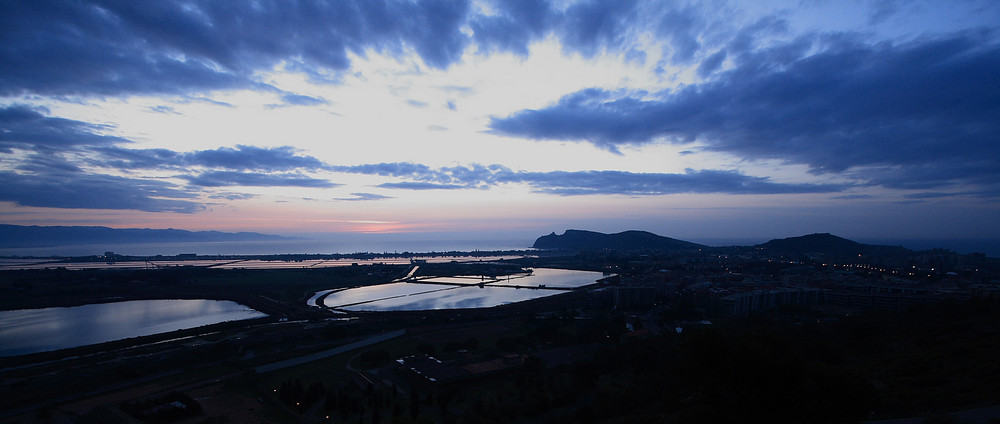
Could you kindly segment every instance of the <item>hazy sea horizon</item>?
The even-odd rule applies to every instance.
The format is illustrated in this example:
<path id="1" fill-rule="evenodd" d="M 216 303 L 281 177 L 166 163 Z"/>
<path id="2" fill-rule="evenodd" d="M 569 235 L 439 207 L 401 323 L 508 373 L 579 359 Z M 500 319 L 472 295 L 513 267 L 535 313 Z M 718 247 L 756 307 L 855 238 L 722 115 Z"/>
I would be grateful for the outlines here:
<path id="1" fill-rule="evenodd" d="M 359 240 L 303 239 L 305 240 L 276 240 L 254 241 L 151 243 L 108 243 L 100 244 L 10 248 L 0 247 L 0 256 L 78 256 L 101 255 L 108 251 L 123 255 L 144 256 L 189 254 L 206 255 L 254 255 L 309 254 L 398 253 L 408 252 L 413 253 L 470 251 L 528 250 L 534 241 L 513 240 Z"/>
<path id="2" fill-rule="evenodd" d="M 460 251 L 464 252 L 487 251 L 530 250 L 535 239 L 514 238 L 508 239 L 422 239 L 409 236 L 398 238 L 382 235 L 378 237 L 334 238 L 258 241 L 151 243 L 121 243 L 35 247 L 0 247 L 0 256 L 32 256 L 36 257 L 101 255 L 108 251 L 123 255 L 144 256 L 189 254 L 206 255 L 257 255 L 302 254 L 401 253 L 417 253 Z M 936 239 L 852 239 L 860 243 L 880 245 L 901 246 L 912 250 L 947 249 L 961 254 L 984 253 L 991 257 L 1000 257 L 1000 240 Z M 769 240 L 765 238 L 686 238 L 683 240 L 715 247 L 728 246 L 750 246 L 763 243 Z"/>

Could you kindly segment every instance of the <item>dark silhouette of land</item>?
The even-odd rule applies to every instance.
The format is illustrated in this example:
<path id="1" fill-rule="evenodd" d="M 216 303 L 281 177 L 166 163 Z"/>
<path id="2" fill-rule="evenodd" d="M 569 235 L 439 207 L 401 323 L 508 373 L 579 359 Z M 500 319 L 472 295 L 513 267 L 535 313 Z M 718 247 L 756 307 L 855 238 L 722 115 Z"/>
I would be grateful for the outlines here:
<path id="1" fill-rule="evenodd" d="M 579 251 L 595 251 L 606 250 L 622 252 L 637 251 L 673 251 L 696 250 L 725 251 L 728 247 L 714 247 L 657 235 L 649 232 L 634 230 L 611 234 L 589 231 L 569 229 L 562 236 L 554 233 L 537 238 L 532 247 L 537 249 Z M 860 243 L 828 233 L 815 233 L 807 235 L 772 240 L 755 246 L 733 246 L 729 248 L 751 248 L 775 255 L 786 255 L 871 256 L 911 255 L 916 252 L 900 246 L 874 245 Z"/>
<path id="2" fill-rule="evenodd" d="M 853 255 L 900 254 L 911 251 L 899 246 L 892 246 L 872 245 L 859 243 L 827 233 L 817 233 L 803 236 L 780 239 L 774 239 L 756 246 L 767 251 L 780 254 L 811 254 L 809 253 L 832 255 Z"/>
<path id="3" fill-rule="evenodd" d="M 232 300 L 267 313 L 268 317 L 37 354 L 0 358 L 0 423 L 57 422 L 492 422 L 839 423 L 910 417 L 923 421 L 988 423 L 999 416 L 1000 333 L 1000 260 L 942 250 L 912 251 L 898 247 L 865 245 L 824 233 L 774 240 L 755 246 L 708 247 L 636 231 L 614 235 L 569 231 L 580 243 L 559 242 L 559 249 L 522 252 L 507 259 L 385 263 L 318 268 L 288 268 L 305 258 L 275 254 L 273 269 L 232 269 L 177 265 L 146 269 L 63 269 L 54 261 L 50 269 L 0 270 L 0 309 L 37 308 L 134 299 L 189 298 Z M 491 308 L 406 312 L 336 312 L 304 304 L 316 291 L 383 284 L 413 273 L 426 276 L 487 275 L 518 272 L 540 266 L 605 272 L 607 277 L 596 284 L 549 297 Z M 206 258 L 186 255 L 172 259 L 199 264 Z"/>
<path id="4" fill-rule="evenodd" d="M 641 249 L 660 250 L 674 250 L 697 249 L 707 247 L 699 244 L 670 238 L 643 231 L 628 231 L 612 234 L 607 234 L 590 231 L 569 229 L 559 236 L 555 233 L 540 237 L 535 241 L 532 247 L 537 249 L 598 250 L 604 249 L 619 250 L 637 250 Z"/>

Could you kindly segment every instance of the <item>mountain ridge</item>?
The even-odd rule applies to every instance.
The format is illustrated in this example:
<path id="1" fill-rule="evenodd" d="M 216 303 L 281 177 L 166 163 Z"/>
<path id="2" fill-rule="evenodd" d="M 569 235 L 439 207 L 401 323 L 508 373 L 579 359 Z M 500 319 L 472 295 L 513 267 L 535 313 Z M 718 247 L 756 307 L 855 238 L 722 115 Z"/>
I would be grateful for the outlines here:
<path id="1" fill-rule="evenodd" d="M 625 251 L 630 250 L 683 250 L 712 248 L 714 247 L 658 235 L 647 231 L 632 230 L 609 234 L 585 230 L 568 229 L 560 236 L 554 232 L 537 238 L 532 247 L 538 249 L 587 250 L 601 250 L 605 249 Z M 827 233 L 814 233 L 801 236 L 773 239 L 761 244 L 747 246 L 777 254 L 793 254 L 866 255 L 903 253 L 912 250 L 899 246 L 890 246 L 865 244 Z"/>
<path id="2" fill-rule="evenodd" d="M 632 230 L 609 234 L 583 230 L 568 229 L 562 235 L 558 235 L 554 232 L 548 235 L 540 237 L 535 241 L 532 247 L 538 249 L 599 250 L 606 249 L 619 250 L 642 249 L 665 250 L 685 250 L 703 248 L 707 246 L 658 235 L 646 231 Z"/>
<path id="3" fill-rule="evenodd" d="M 865 255 L 895 253 L 905 252 L 911 250 L 898 246 L 873 245 L 860 243 L 828 233 L 814 233 L 801 236 L 778 239 L 773 239 L 769 241 L 755 246 L 773 253 L 786 254 L 801 254 L 812 253 L 845 255 L 850 254 L 860 254 Z"/>

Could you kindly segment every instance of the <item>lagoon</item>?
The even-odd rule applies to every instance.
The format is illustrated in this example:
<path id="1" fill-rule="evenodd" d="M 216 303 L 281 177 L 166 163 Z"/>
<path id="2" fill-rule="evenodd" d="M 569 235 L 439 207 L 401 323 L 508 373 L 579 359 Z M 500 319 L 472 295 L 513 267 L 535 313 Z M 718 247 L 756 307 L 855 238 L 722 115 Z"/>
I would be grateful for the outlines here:
<path id="1" fill-rule="evenodd" d="M 144 300 L 25 310 L 0 311 L 0 357 L 27 354 L 75 347 L 208 325 L 222 322 L 265 317 L 265 314 L 231 301 L 195 299 L 170 299 L 166 300 Z"/>
<path id="2" fill-rule="evenodd" d="M 592 284 L 604 276 L 599 272 L 558 269 L 534 268 L 531 274 L 517 274 L 495 278 L 480 276 L 434 277 L 340 290 L 329 290 L 317 292 L 310 301 L 310 305 L 327 307 L 345 311 L 407 311 L 449 309 L 486 308 L 560 294 L 572 289 Z"/>

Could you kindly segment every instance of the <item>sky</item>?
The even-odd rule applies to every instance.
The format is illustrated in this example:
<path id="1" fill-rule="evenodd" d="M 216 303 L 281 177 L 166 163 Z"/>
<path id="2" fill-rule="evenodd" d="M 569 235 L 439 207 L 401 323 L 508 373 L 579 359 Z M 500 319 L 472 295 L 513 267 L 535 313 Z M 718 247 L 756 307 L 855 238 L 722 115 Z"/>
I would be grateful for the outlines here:
<path id="1" fill-rule="evenodd" d="M 775 238 L 827 232 L 854 239 L 1000 239 L 1000 4 L 993 0 L 745 1 L 320 1 L 270 0 L 236 1 L 0 1 L 0 223 L 23 225 L 74 225 L 258 232 L 306 236 L 333 233 L 427 234 L 442 237 L 534 237 L 571 228 L 610 232 L 638 229 L 685 240 Z"/>

